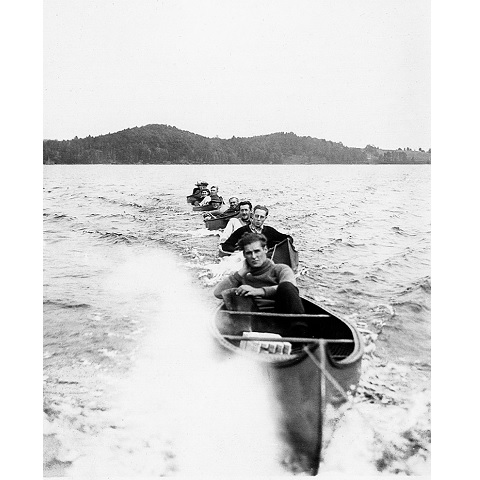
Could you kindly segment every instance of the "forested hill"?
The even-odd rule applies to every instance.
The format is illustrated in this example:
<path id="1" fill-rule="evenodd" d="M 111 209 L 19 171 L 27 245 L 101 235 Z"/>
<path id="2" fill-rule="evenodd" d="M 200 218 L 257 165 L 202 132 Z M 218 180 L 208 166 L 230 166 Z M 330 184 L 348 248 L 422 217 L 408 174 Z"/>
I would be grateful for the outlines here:
<path id="1" fill-rule="evenodd" d="M 430 163 L 430 152 L 416 151 L 407 148 L 395 150 L 385 150 L 369 145 L 364 148 L 351 148 L 335 142 L 309 137 L 300 137 L 293 133 L 278 133 L 246 138 L 233 137 L 230 139 L 208 138 L 166 125 L 147 125 L 95 137 L 77 138 L 70 140 L 43 140 L 43 164 L 245 164 L 377 164 L 381 163 L 396 164 L 408 163 L 413 164 L 423 164 Z"/>

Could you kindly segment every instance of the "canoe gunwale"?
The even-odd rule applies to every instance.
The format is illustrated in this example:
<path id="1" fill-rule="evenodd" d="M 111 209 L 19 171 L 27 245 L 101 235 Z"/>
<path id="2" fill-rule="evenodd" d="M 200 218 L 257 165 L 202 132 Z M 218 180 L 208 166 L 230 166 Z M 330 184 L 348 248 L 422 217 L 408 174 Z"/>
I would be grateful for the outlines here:
<path id="1" fill-rule="evenodd" d="M 215 209 L 212 206 L 208 204 L 203 206 L 197 205 L 193 205 L 192 207 L 192 211 L 195 212 L 207 212 Z"/>
<path id="2" fill-rule="evenodd" d="M 227 310 L 225 304 L 222 302 L 215 311 L 214 315 L 210 317 L 209 328 L 214 338 L 226 349 L 236 354 L 239 354 L 263 364 L 268 364 L 276 368 L 283 368 L 291 366 L 308 359 L 308 353 L 303 349 L 291 354 L 260 354 L 242 349 L 228 341 L 225 337 L 219 330 L 216 324 L 217 315 L 231 314 L 236 315 L 257 315 L 263 317 L 275 316 L 285 318 L 325 318 L 329 316 L 341 323 L 348 328 L 352 336 L 353 349 L 348 356 L 342 359 L 334 359 L 328 348 L 324 348 L 326 361 L 334 368 L 341 370 L 349 368 L 362 358 L 364 351 L 363 341 L 361 335 L 352 323 L 330 312 L 323 307 L 320 307 L 329 315 L 289 314 L 282 314 L 266 312 L 235 312 Z M 319 337 L 311 339 L 311 343 L 306 347 L 312 354 L 320 347 L 327 347 L 329 343 L 328 338 Z M 302 297 L 302 301 L 318 306 L 306 297 Z M 330 339 L 332 343 L 340 343 L 335 339 Z"/>
<path id="3" fill-rule="evenodd" d="M 238 212 L 234 212 L 236 213 L 230 213 L 226 215 L 219 215 L 218 217 L 210 218 L 203 218 L 206 228 L 210 230 L 218 230 L 224 228 L 230 219 L 235 218 L 238 216 Z M 217 222 L 221 225 L 222 222 L 225 222 L 226 219 L 226 221 L 225 226 L 219 226 L 214 228 L 211 226 L 215 226 Z"/>

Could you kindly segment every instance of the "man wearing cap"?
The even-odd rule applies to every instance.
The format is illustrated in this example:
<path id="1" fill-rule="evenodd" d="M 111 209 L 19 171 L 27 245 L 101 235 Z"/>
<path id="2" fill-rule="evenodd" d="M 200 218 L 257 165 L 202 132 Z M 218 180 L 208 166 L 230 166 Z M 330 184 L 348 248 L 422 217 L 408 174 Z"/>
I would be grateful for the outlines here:
<path id="1" fill-rule="evenodd" d="M 202 191 L 203 190 L 207 189 L 208 183 L 209 182 L 204 182 L 200 180 L 195 184 L 194 190 L 193 188 L 192 196 L 200 198 L 200 194 Z"/>
<path id="2" fill-rule="evenodd" d="M 193 190 L 192 195 L 197 196 L 199 196 L 201 192 L 202 189 L 206 189 L 208 185 L 208 182 L 202 181 L 197 181 Z"/>
<path id="3" fill-rule="evenodd" d="M 211 201 L 210 199 L 209 205 L 214 208 L 209 212 L 209 214 L 212 212 L 217 212 L 221 213 L 226 210 L 227 210 L 227 206 L 223 204 L 222 203 L 222 198 L 215 194 L 211 194 L 210 197 Z M 204 214 L 204 216 L 206 215 L 208 214 Z"/>
<path id="4" fill-rule="evenodd" d="M 203 190 L 207 191 L 207 195 L 210 193 L 207 188 L 208 184 L 208 182 L 202 181 L 198 181 L 195 186 L 192 193 L 191 197 L 194 197 L 192 201 L 189 203 L 193 203 L 194 205 L 198 205 L 198 203 L 205 197 L 201 195 Z"/>

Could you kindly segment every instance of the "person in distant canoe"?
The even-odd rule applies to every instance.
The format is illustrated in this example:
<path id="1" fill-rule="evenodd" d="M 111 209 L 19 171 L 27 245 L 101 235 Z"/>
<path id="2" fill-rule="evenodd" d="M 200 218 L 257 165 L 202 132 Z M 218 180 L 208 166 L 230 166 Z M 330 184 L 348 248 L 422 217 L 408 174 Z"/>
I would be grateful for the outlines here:
<path id="1" fill-rule="evenodd" d="M 195 186 L 191 195 L 187 196 L 187 202 L 194 205 L 198 204 L 194 202 L 200 202 L 203 198 L 201 195 L 201 191 L 204 190 L 208 190 L 207 185 L 208 187 L 208 182 L 200 181 L 198 181 Z"/>
<path id="2" fill-rule="evenodd" d="M 219 209 L 214 210 L 207 212 L 209 213 L 204 213 L 204 218 L 213 218 L 221 216 L 230 215 L 230 214 L 239 213 L 239 201 L 237 197 L 231 197 L 229 200 L 229 206 L 227 209 L 226 205 L 221 205 Z"/>
<path id="3" fill-rule="evenodd" d="M 246 231 L 240 238 L 238 245 L 244 256 L 244 262 L 240 270 L 230 275 L 219 282 L 213 291 L 216 298 L 223 299 L 228 309 L 244 311 L 272 310 L 278 313 L 304 313 L 304 308 L 299 293 L 294 272 L 287 264 L 275 264 L 271 259 L 267 258 L 267 239 L 264 235 Z"/>
<path id="4" fill-rule="evenodd" d="M 210 200 L 210 193 L 208 189 L 204 188 L 203 188 L 200 193 L 200 195 L 193 203 L 194 206 L 198 206 L 202 204 L 201 203 L 205 198 L 209 198 Z"/>
<path id="5" fill-rule="evenodd" d="M 235 230 L 246 225 L 250 224 L 252 211 L 252 205 L 250 201 L 242 201 L 238 203 L 239 213 L 236 217 L 230 219 L 227 224 L 220 236 L 220 243 L 225 242 Z"/>
<path id="6" fill-rule="evenodd" d="M 225 214 L 234 213 L 239 213 L 239 199 L 236 197 L 230 197 L 229 200 L 229 205 L 228 209 L 224 212 Z"/>
<path id="7" fill-rule="evenodd" d="M 252 232 L 262 234 L 267 238 L 267 248 L 269 249 L 274 247 L 278 243 L 288 238 L 289 238 L 293 244 L 293 238 L 289 235 L 279 232 L 274 228 L 269 226 L 265 226 L 264 223 L 268 215 L 269 211 L 267 207 L 262 205 L 256 205 L 253 210 L 253 215 L 250 224 L 241 227 L 234 231 L 227 240 L 220 244 L 221 249 L 225 252 L 233 252 L 238 248 L 237 243 L 245 232 Z"/>
<path id="8" fill-rule="evenodd" d="M 220 213 L 226 210 L 228 210 L 227 209 L 226 205 L 222 204 L 222 198 L 217 195 L 211 194 L 213 195 L 210 195 L 211 200 L 210 200 L 209 204 L 212 208 L 212 210 L 205 214 L 204 213 L 204 217 L 212 212 L 220 212 Z"/>
<path id="9" fill-rule="evenodd" d="M 202 181 L 197 181 L 193 190 L 192 195 L 196 195 L 194 196 L 200 195 L 202 189 L 206 189 L 208 186 L 208 182 Z"/>
<path id="10" fill-rule="evenodd" d="M 214 195 L 218 195 L 218 187 L 216 186 L 211 186 L 210 190 L 210 194 L 207 197 L 203 198 L 199 205 L 202 206 L 209 204 L 211 200 L 211 196 Z M 219 196 L 223 205 L 223 197 Z"/>
<path id="11" fill-rule="evenodd" d="M 202 181 L 197 181 L 193 190 L 191 196 L 200 197 L 201 192 L 203 189 L 207 189 L 208 185 L 208 182 Z"/>

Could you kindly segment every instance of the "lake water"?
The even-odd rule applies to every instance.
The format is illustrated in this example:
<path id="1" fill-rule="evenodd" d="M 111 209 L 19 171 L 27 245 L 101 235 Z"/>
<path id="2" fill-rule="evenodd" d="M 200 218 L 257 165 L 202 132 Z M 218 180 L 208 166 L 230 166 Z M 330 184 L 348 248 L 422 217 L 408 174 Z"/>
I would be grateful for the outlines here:
<path id="1" fill-rule="evenodd" d="M 327 165 L 307 166 L 235 165 L 169 166 L 57 165 L 44 167 L 44 382 L 47 413 L 66 400 L 76 408 L 97 402 L 116 378 L 129 374 L 136 363 L 137 354 L 152 338 L 174 322 L 195 322 L 195 312 L 188 318 L 176 319 L 174 309 L 171 316 L 159 312 L 159 304 L 171 302 L 181 308 L 205 303 L 207 310 L 216 304 L 212 294 L 215 274 L 217 235 L 204 229 L 201 213 L 193 212 L 185 199 L 198 179 L 220 187 L 219 194 L 226 199 L 233 195 L 270 208 L 266 223 L 292 236 L 300 257 L 298 285 L 304 295 L 327 305 L 330 309 L 378 334 L 375 353 L 378 359 L 412 370 L 421 367 L 423 377 L 412 377 L 414 384 L 429 379 L 430 355 L 430 165 Z M 106 408 L 98 405 L 90 410 L 100 415 Z M 72 458 L 56 464 L 69 466 Z"/>

